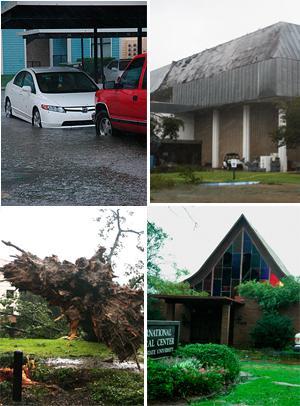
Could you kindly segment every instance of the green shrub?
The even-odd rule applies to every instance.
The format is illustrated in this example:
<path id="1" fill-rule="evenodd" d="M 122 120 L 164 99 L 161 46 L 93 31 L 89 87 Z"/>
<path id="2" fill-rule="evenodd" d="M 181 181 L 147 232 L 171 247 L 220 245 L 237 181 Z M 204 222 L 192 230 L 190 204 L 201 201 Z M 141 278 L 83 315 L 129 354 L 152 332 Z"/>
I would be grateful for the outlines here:
<path id="1" fill-rule="evenodd" d="M 201 364 L 197 359 L 193 358 L 183 360 L 179 358 L 167 358 L 163 360 L 153 360 L 149 359 L 147 367 L 148 375 L 148 396 L 150 400 L 159 399 L 167 399 L 186 398 L 187 396 L 200 395 L 207 395 L 220 390 L 223 386 L 224 382 L 224 377 L 222 373 L 212 368 L 204 369 Z"/>
<path id="2" fill-rule="evenodd" d="M 202 177 L 198 176 L 193 167 L 187 166 L 182 166 L 180 170 L 180 176 L 184 178 L 185 183 L 190 184 L 197 184 L 202 182 Z"/>
<path id="3" fill-rule="evenodd" d="M 282 316 L 276 313 L 265 313 L 261 319 L 257 321 L 255 326 L 250 333 L 254 343 L 254 346 L 258 348 L 266 348 L 270 347 L 276 349 L 281 349 L 287 346 L 293 337 L 295 333 L 292 324 L 291 320 L 286 316 Z"/>
<path id="4" fill-rule="evenodd" d="M 237 356 L 234 351 L 225 345 L 211 344 L 190 344 L 183 347 L 179 347 L 174 354 L 183 358 L 189 358 L 193 357 L 200 361 L 204 368 L 214 367 L 219 369 L 224 370 L 224 375 L 226 382 L 234 382 L 238 375 L 240 370 L 239 360 Z"/>
<path id="5" fill-rule="evenodd" d="M 142 405 L 144 404 L 144 382 L 142 374 L 133 372 L 126 371 L 108 370 L 102 370 L 102 373 L 99 374 L 96 370 L 94 375 L 98 380 L 88 385 L 91 392 L 91 398 L 100 404 L 111 405 L 122 405 L 126 406 Z"/>
<path id="6" fill-rule="evenodd" d="M 31 375 L 33 380 L 48 383 L 55 384 L 66 390 L 73 388 L 79 383 L 88 379 L 87 374 L 85 370 L 80 370 L 72 368 L 55 368 L 47 367 L 43 365 L 38 365 L 38 367 L 32 371 Z"/>

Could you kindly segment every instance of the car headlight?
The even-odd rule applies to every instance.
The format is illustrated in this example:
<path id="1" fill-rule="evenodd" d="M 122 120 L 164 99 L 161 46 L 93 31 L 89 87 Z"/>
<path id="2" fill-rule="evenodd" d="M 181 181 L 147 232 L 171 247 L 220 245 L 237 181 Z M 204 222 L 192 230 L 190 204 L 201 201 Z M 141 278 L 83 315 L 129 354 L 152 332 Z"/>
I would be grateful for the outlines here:
<path id="1" fill-rule="evenodd" d="M 44 104 L 41 105 L 42 109 L 50 111 L 62 113 L 66 113 L 65 109 L 64 108 L 59 106 L 55 106 Z"/>

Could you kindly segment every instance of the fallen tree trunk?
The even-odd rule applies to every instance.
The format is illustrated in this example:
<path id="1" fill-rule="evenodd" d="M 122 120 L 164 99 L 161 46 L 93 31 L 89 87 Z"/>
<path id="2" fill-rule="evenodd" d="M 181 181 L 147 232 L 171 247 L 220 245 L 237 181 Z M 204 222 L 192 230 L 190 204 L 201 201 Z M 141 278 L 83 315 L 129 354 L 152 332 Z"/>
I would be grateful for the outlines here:
<path id="1" fill-rule="evenodd" d="M 60 306 L 62 313 L 67 319 L 70 325 L 69 339 L 76 338 L 78 325 L 87 330 L 91 327 L 98 340 L 107 344 L 118 357 L 121 362 L 132 356 L 136 356 L 136 351 L 143 342 L 143 316 L 142 312 L 143 298 L 143 291 L 131 289 L 127 286 L 122 286 L 113 281 L 115 277 L 110 263 L 106 263 L 103 257 L 105 247 L 100 247 L 94 256 L 89 259 L 82 257 L 77 259 L 74 264 L 68 261 L 60 262 L 57 256 L 46 257 L 41 259 L 9 242 L 2 241 L 5 245 L 13 247 L 22 254 L 17 255 L 13 261 L 0 268 L 6 280 L 19 289 L 29 291 L 45 298 L 50 305 Z"/>

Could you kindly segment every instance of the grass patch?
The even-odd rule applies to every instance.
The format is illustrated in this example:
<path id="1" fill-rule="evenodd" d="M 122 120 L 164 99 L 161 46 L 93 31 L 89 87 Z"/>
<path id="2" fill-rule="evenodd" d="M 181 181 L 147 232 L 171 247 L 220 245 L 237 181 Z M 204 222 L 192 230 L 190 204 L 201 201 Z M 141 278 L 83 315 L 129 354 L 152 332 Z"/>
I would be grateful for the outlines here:
<path id="1" fill-rule="evenodd" d="M 10 80 L 14 77 L 14 74 L 10 74 L 8 75 L 1 75 L 1 87 L 5 87 Z"/>
<path id="2" fill-rule="evenodd" d="M 2 353 L 12 352 L 19 349 L 28 355 L 35 355 L 39 357 L 83 357 L 88 356 L 104 358 L 111 356 L 110 350 L 102 343 L 91 342 L 80 340 L 69 341 L 65 339 L 19 339 L 1 338 L 0 343 L 0 358 Z"/>
<path id="3" fill-rule="evenodd" d="M 98 403 L 108 405 L 144 405 L 144 379 L 142 374 L 126 371 L 106 370 L 102 370 L 102 372 L 96 370 L 94 373 L 97 377 L 97 380 L 89 384 L 88 387 L 90 391 L 92 400 Z"/>
<path id="4" fill-rule="evenodd" d="M 288 184 L 296 184 L 300 185 L 300 174 L 296 173 L 270 173 L 258 172 L 236 171 L 236 181 L 258 181 L 263 184 L 275 185 Z M 151 173 L 151 189 L 160 189 L 178 185 L 188 184 L 186 179 L 181 172 L 174 172 L 170 173 Z M 204 170 L 202 171 L 194 171 L 193 173 L 195 177 L 201 179 L 202 182 L 232 182 L 232 171 L 214 170 Z"/>
<path id="5" fill-rule="evenodd" d="M 79 405 L 109 405 L 113 406 L 128 405 L 136 406 L 144 404 L 144 381 L 143 374 L 129 371 L 98 368 L 89 370 L 85 369 L 61 368 L 58 369 L 39 366 L 33 371 L 32 378 L 40 383 L 40 385 L 24 387 L 23 392 L 23 404 L 38 405 Z M 0 386 L 1 400 L 6 404 L 11 404 L 11 382 L 1 382 Z M 51 390 L 48 385 L 55 385 L 56 391 Z"/>
<path id="6" fill-rule="evenodd" d="M 238 385 L 234 388 L 230 394 L 218 397 L 212 400 L 202 401 L 197 401 L 192 403 L 193 406 L 215 406 L 219 405 L 228 406 L 236 405 L 259 406 L 293 406 L 300 403 L 300 387 L 293 387 L 277 385 L 273 382 L 282 382 L 300 385 L 300 366 L 289 365 L 285 364 L 277 364 L 266 362 L 257 363 L 253 362 L 242 362 L 242 371 L 249 373 L 254 378 Z"/>

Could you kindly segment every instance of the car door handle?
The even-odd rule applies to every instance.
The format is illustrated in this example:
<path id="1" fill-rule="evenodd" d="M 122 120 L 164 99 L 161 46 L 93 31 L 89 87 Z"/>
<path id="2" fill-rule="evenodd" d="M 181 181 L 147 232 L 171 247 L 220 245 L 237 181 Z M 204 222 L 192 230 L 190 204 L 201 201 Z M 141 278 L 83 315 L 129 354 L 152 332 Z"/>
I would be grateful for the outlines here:
<path id="1" fill-rule="evenodd" d="M 137 101 L 138 100 L 138 96 L 136 95 L 133 96 L 133 101 Z"/>

